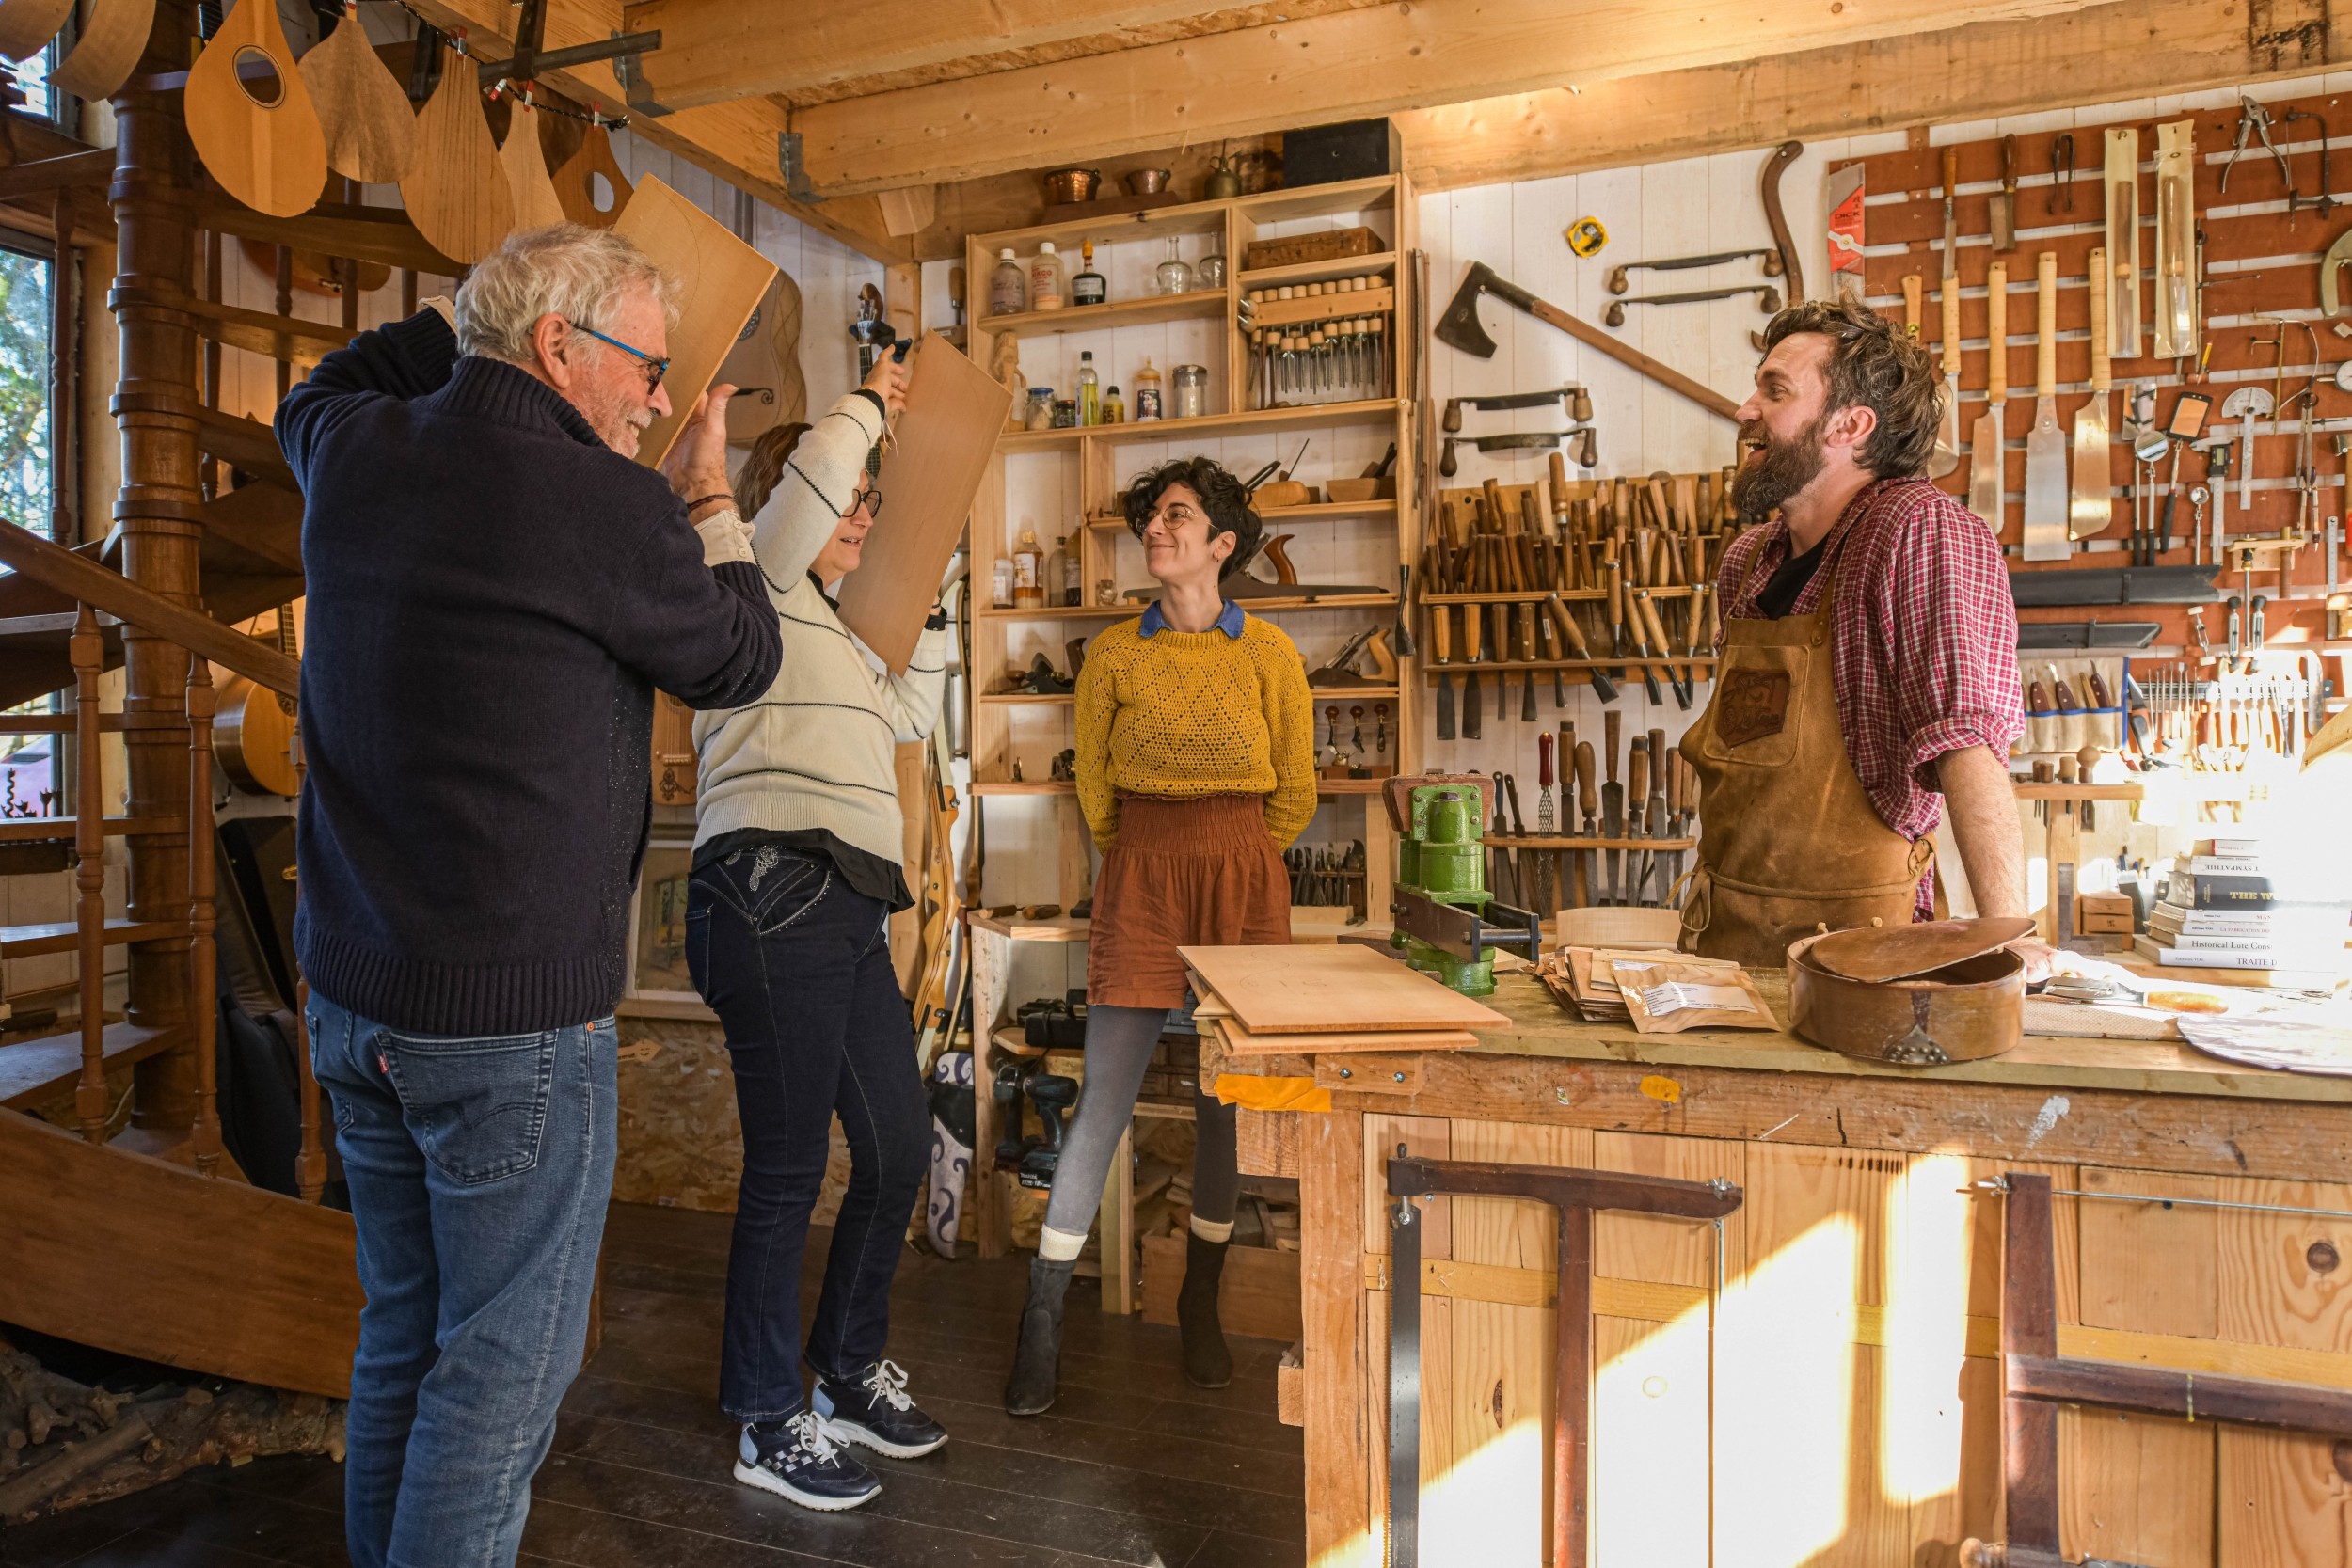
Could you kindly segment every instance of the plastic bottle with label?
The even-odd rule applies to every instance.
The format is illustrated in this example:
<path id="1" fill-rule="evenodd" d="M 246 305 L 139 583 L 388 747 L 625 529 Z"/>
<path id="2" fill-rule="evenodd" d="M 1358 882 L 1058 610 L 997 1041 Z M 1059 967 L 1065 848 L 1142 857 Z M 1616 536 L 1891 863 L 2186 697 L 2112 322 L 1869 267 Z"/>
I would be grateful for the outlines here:
<path id="1" fill-rule="evenodd" d="M 1148 356 L 1145 364 L 1136 374 L 1135 417 L 1136 422 L 1159 420 L 1163 418 L 1162 377 Z"/>
<path id="2" fill-rule="evenodd" d="M 1063 264 L 1053 243 L 1049 241 L 1041 243 L 1040 253 L 1029 261 L 1027 272 L 1031 310 L 1041 311 L 1063 309 L 1066 302 Z"/>
<path id="3" fill-rule="evenodd" d="M 1017 261 L 1011 248 L 1000 248 L 998 263 L 991 275 L 990 291 L 990 309 L 992 316 L 1020 313 L 1026 309 L 1027 289 L 1026 274 Z"/>
<path id="4" fill-rule="evenodd" d="M 1089 427 L 1103 422 L 1100 396 L 1100 380 L 1090 351 L 1082 351 L 1077 381 L 1078 423 Z"/>
<path id="5" fill-rule="evenodd" d="M 1043 553 L 1033 530 L 1025 528 L 1013 553 L 1014 568 L 1014 603 L 1018 608 L 1041 608 L 1044 602 L 1043 586 Z"/>
<path id="6" fill-rule="evenodd" d="M 998 609 L 1013 608 L 1015 600 L 1016 566 L 1009 555 L 1000 555 L 993 563 L 992 607 Z"/>

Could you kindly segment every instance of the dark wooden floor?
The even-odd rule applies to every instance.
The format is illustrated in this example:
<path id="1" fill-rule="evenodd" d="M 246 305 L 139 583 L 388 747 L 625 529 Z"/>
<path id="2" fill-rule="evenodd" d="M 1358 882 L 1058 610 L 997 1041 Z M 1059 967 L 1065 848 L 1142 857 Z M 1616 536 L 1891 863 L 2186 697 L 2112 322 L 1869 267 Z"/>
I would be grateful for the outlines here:
<path id="1" fill-rule="evenodd" d="M 898 1274 L 890 1354 L 910 1371 L 913 1393 L 953 1434 L 946 1449 L 916 1462 L 868 1458 L 884 1480 L 881 1497 L 854 1513 L 817 1514 L 737 1484 L 729 1475 L 735 1433 L 714 1403 L 727 1218 L 676 1211 L 616 1206 L 607 1234 L 603 1346 L 567 1398 L 552 1453 L 537 1479 L 523 1560 L 602 1568 L 781 1568 L 818 1562 L 883 1568 L 1115 1563 L 1145 1568 L 1271 1568 L 1304 1562 L 1301 1435 L 1274 1418 L 1276 1343 L 1236 1338 L 1234 1385 L 1213 1394 L 1191 1388 L 1178 1370 L 1176 1332 L 1099 1313 L 1091 1289 L 1073 1289 L 1059 1404 L 1047 1418 L 1014 1421 L 999 1406 L 1026 1268 L 1025 1257 L 984 1264 L 908 1252 Z M 262 1564 L 343 1565 L 340 1466 L 322 1459 L 282 1459 L 196 1473 L 142 1495 L 0 1531 L 0 1562 L 17 1568 L 258 1568 Z"/>

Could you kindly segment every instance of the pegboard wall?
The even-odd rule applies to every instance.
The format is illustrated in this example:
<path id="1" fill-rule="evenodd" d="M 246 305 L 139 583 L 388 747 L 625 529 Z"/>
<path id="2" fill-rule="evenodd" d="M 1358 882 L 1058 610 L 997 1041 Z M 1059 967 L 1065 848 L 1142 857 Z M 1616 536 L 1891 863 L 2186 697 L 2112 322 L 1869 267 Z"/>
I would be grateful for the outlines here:
<path id="1" fill-rule="evenodd" d="M 1958 143 L 1957 245 L 1961 314 L 1961 463 L 1940 486 L 1964 498 L 1970 478 L 1969 436 L 1985 404 L 1990 354 L 2005 354 L 2010 390 L 2003 416 L 2003 542 L 2014 572 L 2128 565 L 2135 467 L 2124 424 L 2132 385 L 2153 384 L 2158 424 L 2168 422 L 2184 389 L 2193 387 L 2215 402 L 2208 437 L 2226 438 L 2242 465 L 2241 422 L 2220 419 L 2221 404 L 2240 386 L 2272 391 L 2287 415 L 2254 423 L 2250 487 L 2242 505 L 2236 472 L 2228 479 L 2227 534 L 2275 535 L 2297 523 L 2299 421 L 2295 396 L 2309 385 L 2315 402 L 2316 525 L 2345 513 L 2345 466 L 2331 438 L 2352 428 L 2352 395 L 2333 384 L 2336 364 L 2352 358 L 2352 318 L 2340 326 L 2321 316 L 2320 259 L 2352 223 L 2352 147 L 2336 141 L 2323 158 L 2320 121 L 2352 138 L 2352 93 L 2265 101 L 2286 172 L 2255 137 L 2230 166 L 2240 117 L 2235 104 L 2113 122 L 2138 135 L 2137 256 L 2142 357 L 2112 359 L 2110 473 L 2113 521 L 2058 563 L 2020 560 L 2026 435 L 2035 420 L 2036 263 L 2043 250 L 2058 256 L 2057 410 L 2071 451 L 2075 414 L 2090 395 L 2089 253 L 2106 245 L 2106 125 L 2018 134 L 2015 245 L 2002 253 L 1992 249 L 1990 202 L 2002 186 L 1999 136 Z M 1941 343 L 1943 148 L 1925 144 L 1844 163 L 1866 170 L 1866 293 L 1873 307 L 1900 319 L 1906 274 L 1924 279 L 1923 339 L 1934 352 Z M 2153 357 L 2157 126 L 2185 120 L 2192 126 L 2195 221 L 2204 240 L 2201 340 L 2211 346 L 2208 365 Z M 2280 577 L 2265 557 L 2252 592 L 2270 597 L 2267 646 L 2281 653 L 2326 647 L 2327 546 L 2316 536 Z M 2185 605 L 2123 605 L 2021 609 L 2021 622 L 2153 621 L 2163 627 L 2152 655 L 2195 654 Z M 2169 565 L 2192 563 L 2190 487 L 2217 485 L 2202 450 L 2183 453 Z M 1987 271 L 1996 261 L 2008 266 L 2006 342 L 1988 343 Z M 2076 167 L 2071 184 L 2053 169 L 2054 143 L 2071 135 Z M 2223 616 L 2208 608 L 2203 624 L 2220 652 Z M 2233 566 L 2217 586 L 2222 595 L 2245 591 Z M 2154 478 L 2162 487 L 2173 472 L 2169 458 Z M 2274 340 L 2284 332 L 2283 375 Z"/>

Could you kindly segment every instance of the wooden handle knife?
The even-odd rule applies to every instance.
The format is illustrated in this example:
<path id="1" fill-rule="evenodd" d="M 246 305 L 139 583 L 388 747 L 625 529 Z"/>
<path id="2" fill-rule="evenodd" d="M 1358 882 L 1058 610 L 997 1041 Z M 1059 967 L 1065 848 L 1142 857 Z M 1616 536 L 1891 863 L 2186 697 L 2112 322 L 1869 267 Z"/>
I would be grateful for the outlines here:
<path id="1" fill-rule="evenodd" d="M 2007 349 L 2007 266 L 1995 261 L 1988 270 L 1988 337 L 1989 342 L 1988 400 L 1994 407 L 2005 404 L 2008 382 Z"/>
<path id="2" fill-rule="evenodd" d="M 2037 397 L 2042 401 L 2056 397 L 2057 317 L 2058 294 L 2056 252 L 2042 251 L 2037 260 Z"/>
<path id="3" fill-rule="evenodd" d="M 1905 309 L 1904 325 L 1907 336 L 1915 341 L 1920 337 L 1923 318 L 1924 278 L 1920 274 L 1905 274 L 1900 279 Z"/>

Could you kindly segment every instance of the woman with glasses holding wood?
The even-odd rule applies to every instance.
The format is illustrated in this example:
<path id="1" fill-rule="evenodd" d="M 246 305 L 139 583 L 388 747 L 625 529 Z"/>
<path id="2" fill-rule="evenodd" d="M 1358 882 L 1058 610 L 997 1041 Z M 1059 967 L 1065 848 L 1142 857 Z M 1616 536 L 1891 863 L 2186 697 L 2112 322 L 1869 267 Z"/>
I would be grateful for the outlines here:
<path id="1" fill-rule="evenodd" d="M 905 1373 L 884 1357 L 890 1287 L 930 1150 L 930 1116 L 887 940 L 888 915 L 912 904 L 899 865 L 902 834 L 894 747 L 927 737 L 941 717 L 948 632 L 946 612 L 935 609 L 902 676 L 886 674 L 841 623 L 829 590 L 857 566 L 883 499 L 869 482 L 869 457 L 905 397 L 906 368 L 885 356 L 862 389 L 842 398 L 815 426 L 782 426 L 756 442 L 734 488 L 785 643 L 779 676 L 755 703 L 697 716 L 698 820 L 685 944 L 693 982 L 725 1026 L 745 1153 L 725 1295 L 720 1402 L 742 1426 L 735 1478 L 817 1511 L 853 1509 L 878 1494 L 880 1482 L 841 1443 L 904 1459 L 932 1451 L 947 1435 L 907 1397 Z M 803 1347 L 799 1307 L 802 1252 L 828 1163 L 830 1123 L 838 1114 L 852 1159 L 815 1318 Z M 803 1354 L 816 1377 L 803 1388 Z"/>
<path id="2" fill-rule="evenodd" d="M 1168 1012 L 1187 1002 L 1182 945 L 1286 944 L 1290 940 L 1288 876 L 1280 854 L 1316 812 L 1311 708 L 1302 660 L 1287 635 L 1224 596 L 1222 589 L 1260 547 L 1262 524 L 1241 482 L 1213 460 L 1196 458 L 1167 463 L 1137 479 L 1121 498 L 1125 516 L 1163 593 L 1143 616 L 1104 630 L 1088 651 L 1075 691 L 1078 799 L 1104 859 L 1096 885 L 1089 940 L 1085 1085 L 1059 1158 L 1024 1312 L 1005 1408 L 1016 1417 L 1043 1413 L 1055 1401 L 1066 1292 Z M 1184 1374 L 1199 1386 L 1223 1387 L 1232 1372 L 1217 1313 L 1217 1291 L 1239 1194 L 1233 1110 L 1196 1088 L 1197 1141 L 1186 1272 L 1179 1301 Z"/>

